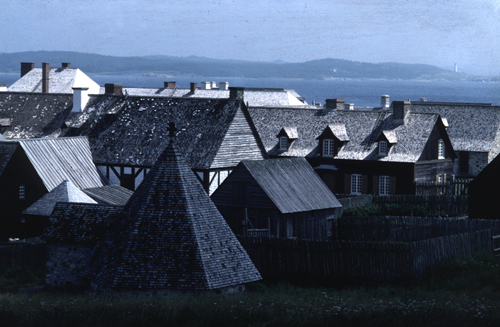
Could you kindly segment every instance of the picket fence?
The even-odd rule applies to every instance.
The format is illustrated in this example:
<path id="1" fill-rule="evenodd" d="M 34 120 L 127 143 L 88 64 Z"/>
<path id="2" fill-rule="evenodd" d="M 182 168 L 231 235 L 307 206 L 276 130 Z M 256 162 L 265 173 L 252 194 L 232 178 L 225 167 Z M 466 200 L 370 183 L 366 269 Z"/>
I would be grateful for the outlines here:
<path id="1" fill-rule="evenodd" d="M 13 267 L 17 266 L 27 268 L 31 270 L 40 271 L 45 270 L 46 260 L 46 246 L 44 242 L 35 242 L 31 243 L 21 242 L 12 242 L 10 243 L 0 243 L 0 268 Z"/>

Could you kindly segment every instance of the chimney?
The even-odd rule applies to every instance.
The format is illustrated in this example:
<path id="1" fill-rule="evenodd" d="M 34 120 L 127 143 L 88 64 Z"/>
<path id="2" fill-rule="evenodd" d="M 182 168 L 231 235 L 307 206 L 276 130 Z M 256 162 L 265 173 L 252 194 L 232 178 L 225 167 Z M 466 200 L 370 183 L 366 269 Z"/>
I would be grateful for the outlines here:
<path id="1" fill-rule="evenodd" d="M 345 101 L 344 99 L 326 99 L 325 102 L 325 109 L 329 110 L 338 109 L 344 109 L 344 105 Z"/>
<path id="2" fill-rule="evenodd" d="M 391 106 L 390 105 L 389 95 L 382 95 L 381 98 L 381 108 L 383 109 L 387 109 Z"/>
<path id="3" fill-rule="evenodd" d="M 346 103 L 345 105 L 345 109 L 350 110 L 354 110 L 354 104 L 352 103 Z"/>
<path id="4" fill-rule="evenodd" d="M 44 63 L 46 62 L 42 63 L 42 93 L 48 93 L 49 91 L 49 78 L 50 68 L 49 63 Z"/>
<path id="5" fill-rule="evenodd" d="M 229 88 L 229 83 L 227 82 L 220 82 L 219 85 L 219 89 L 222 90 L 228 90 Z"/>
<path id="6" fill-rule="evenodd" d="M 119 95 L 123 95 L 122 91 L 123 85 L 119 83 L 106 83 L 105 86 L 105 94 Z"/>
<path id="7" fill-rule="evenodd" d="M 7 90 L 7 84 L 0 84 L 0 92 L 6 92 Z"/>
<path id="8" fill-rule="evenodd" d="M 73 107 L 71 111 L 72 112 L 83 112 L 84 109 L 89 99 L 88 90 L 90 89 L 87 87 L 73 87 Z"/>
<path id="9" fill-rule="evenodd" d="M 203 90 L 207 90 L 211 89 L 211 84 L 212 86 L 211 82 L 202 82 L 201 85 L 202 83 L 201 88 Z"/>
<path id="10" fill-rule="evenodd" d="M 21 78 L 34 68 L 35 64 L 31 62 L 21 62 Z"/>
<path id="11" fill-rule="evenodd" d="M 238 100 L 243 100 L 244 98 L 244 87 L 229 87 L 230 94 L 229 99 Z"/>
<path id="12" fill-rule="evenodd" d="M 393 123 L 397 125 L 399 125 L 404 124 L 404 120 L 407 114 L 410 110 L 411 101 L 394 101 L 392 102 L 393 112 Z"/>
<path id="13" fill-rule="evenodd" d="M 197 88 L 197 83 L 190 83 L 190 93 L 194 93 L 193 94 L 196 92 Z"/>
<path id="14" fill-rule="evenodd" d="M 164 88 L 173 89 L 176 87 L 176 82 L 174 81 L 167 81 L 169 82 L 164 82 Z"/>
<path id="15" fill-rule="evenodd" d="M 212 89 L 216 89 L 217 87 L 217 85 L 215 81 L 212 81 L 211 83 L 211 87 Z"/>
<path id="16" fill-rule="evenodd" d="M 68 62 L 63 62 L 62 64 L 62 68 L 70 68 L 70 65 L 72 65 Z"/>

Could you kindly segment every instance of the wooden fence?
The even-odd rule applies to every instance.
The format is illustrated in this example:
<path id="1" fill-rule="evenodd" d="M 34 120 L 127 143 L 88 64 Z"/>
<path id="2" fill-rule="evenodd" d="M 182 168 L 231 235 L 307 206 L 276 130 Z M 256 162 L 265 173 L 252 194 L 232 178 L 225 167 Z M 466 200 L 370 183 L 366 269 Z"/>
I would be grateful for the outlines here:
<path id="1" fill-rule="evenodd" d="M 384 217 L 343 217 L 336 219 L 332 222 L 332 238 L 340 240 L 382 242 L 384 241 L 413 242 L 433 238 L 458 234 L 467 233 L 488 229 L 492 231 L 492 235 L 496 235 L 500 234 L 500 220 L 482 219 L 433 218 L 417 217 L 401 217 L 388 216 Z"/>
<path id="2" fill-rule="evenodd" d="M 368 194 L 360 195 L 335 194 L 338 200 L 342 205 L 344 210 L 351 207 L 357 207 L 365 205 L 369 203 L 372 203 L 373 199 L 373 195 Z"/>
<path id="3" fill-rule="evenodd" d="M 408 207 L 415 206 L 421 206 L 432 212 L 442 212 L 467 213 L 469 209 L 469 197 L 466 195 L 457 196 L 451 195 L 391 195 L 387 196 L 373 196 L 372 202 L 381 205 L 395 204 Z"/>
<path id="4" fill-rule="evenodd" d="M 413 242 L 367 242 L 343 241 L 314 241 L 270 238 L 255 238 L 237 237 L 264 278 L 277 278 L 287 275 L 303 275 L 327 277 L 338 277 L 342 276 L 367 278 L 377 280 L 389 280 L 398 279 L 410 275 L 419 276 L 430 266 L 444 259 L 454 256 L 462 256 L 478 253 L 491 252 L 491 230 L 486 230 Z"/>
<path id="5" fill-rule="evenodd" d="M 33 270 L 45 270 L 46 260 L 46 246 L 44 242 L 35 242 L 31 243 L 17 242 L 13 242 L 9 243 L 0 243 L 0 268 L 20 266 Z"/>

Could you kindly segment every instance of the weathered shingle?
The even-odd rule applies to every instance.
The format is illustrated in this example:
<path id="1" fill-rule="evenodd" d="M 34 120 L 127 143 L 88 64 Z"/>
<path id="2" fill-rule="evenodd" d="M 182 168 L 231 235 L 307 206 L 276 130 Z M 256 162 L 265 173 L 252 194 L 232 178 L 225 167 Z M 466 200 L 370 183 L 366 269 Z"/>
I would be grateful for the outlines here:
<path id="1" fill-rule="evenodd" d="M 96 248 L 87 268 L 82 274 L 98 284 L 116 289 L 140 290 L 200 290 L 215 289 L 258 280 L 260 275 L 244 250 L 190 169 L 181 158 L 174 146 L 170 144 L 162 153 L 151 170 Z"/>
<path id="2" fill-rule="evenodd" d="M 105 185 L 101 187 L 90 188 L 81 190 L 86 194 L 92 198 L 96 201 L 101 204 L 118 205 L 125 205 L 134 192 L 118 185 Z"/>
<path id="3" fill-rule="evenodd" d="M 61 184 L 45 195 L 25 210 L 24 209 L 23 214 L 37 215 L 44 216 L 50 216 L 57 202 L 86 203 L 91 203 L 95 204 L 95 201 L 80 190 L 69 180 L 64 180 Z"/>
<path id="4" fill-rule="evenodd" d="M 279 159 L 273 159 L 254 161 L 244 161 L 239 165 L 245 167 L 264 191 L 274 203 L 281 213 L 289 213 L 336 208 L 341 207 L 340 203 L 308 163 L 305 158 L 281 158 Z"/>

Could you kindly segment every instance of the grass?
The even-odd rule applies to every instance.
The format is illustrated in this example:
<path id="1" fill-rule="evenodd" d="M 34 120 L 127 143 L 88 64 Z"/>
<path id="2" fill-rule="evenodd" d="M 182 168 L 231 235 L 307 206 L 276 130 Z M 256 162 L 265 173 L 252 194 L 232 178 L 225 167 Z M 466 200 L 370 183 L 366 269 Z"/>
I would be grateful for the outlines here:
<path id="1" fill-rule="evenodd" d="M 247 293 L 232 295 L 219 295 L 212 293 L 189 294 L 148 298 L 55 292 L 43 292 L 30 295 L 10 293 L 0 293 L 0 320 L 3 326 L 104 326 L 117 325 L 121 327 L 134 326 L 356 326 L 475 326 L 498 325 L 500 321 L 500 261 L 490 256 L 484 255 L 450 260 L 430 269 L 423 277 L 390 283 L 377 283 L 366 281 L 339 279 L 325 283 L 318 280 L 251 284 Z"/>

